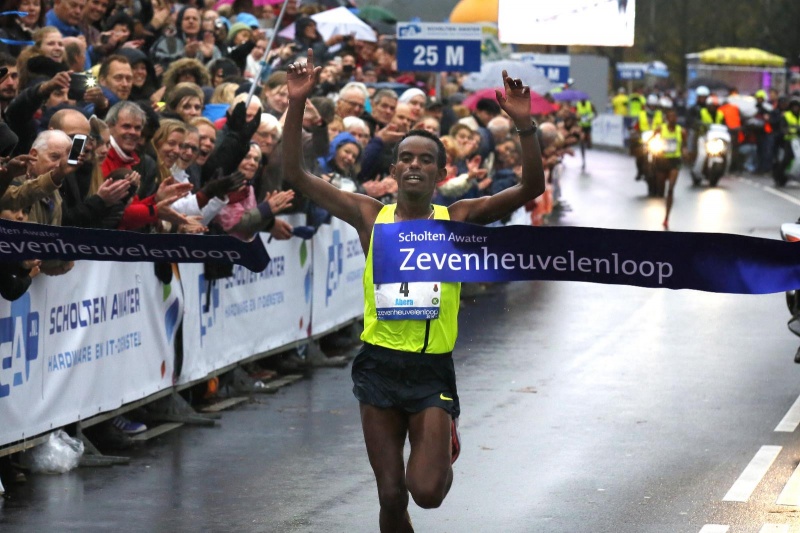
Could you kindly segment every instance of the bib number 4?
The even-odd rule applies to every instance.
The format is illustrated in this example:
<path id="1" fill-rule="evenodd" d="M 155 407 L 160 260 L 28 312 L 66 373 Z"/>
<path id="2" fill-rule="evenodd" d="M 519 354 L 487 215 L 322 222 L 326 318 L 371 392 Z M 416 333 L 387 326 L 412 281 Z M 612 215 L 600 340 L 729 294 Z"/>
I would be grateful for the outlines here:
<path id="1" fill-rule="evenodd" d="M 428 320 L 438 318 L 441 298 L 441 282 L 405 282 L 401 283 L 375 285 L 375 301 L 378 320 Z"/>

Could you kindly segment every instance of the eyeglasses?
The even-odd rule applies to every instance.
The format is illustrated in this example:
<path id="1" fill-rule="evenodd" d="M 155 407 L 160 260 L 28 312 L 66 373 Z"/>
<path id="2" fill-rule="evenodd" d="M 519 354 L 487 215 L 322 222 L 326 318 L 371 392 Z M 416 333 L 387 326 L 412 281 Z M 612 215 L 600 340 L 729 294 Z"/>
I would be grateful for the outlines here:
<path id="1" fill-rule="evenodd" d="M 185 150 L 189 150 L 195 153 L 199 152 L 199 146 L 198 146 L 185 143 L 180 145 L 180 149 Z"/>
<path id="2" fill-rule="evenodd" d="M 344 99 L 339 99 L 342 101 L 355 108 L 359 109 L 363 109 L 365 108 L 365 104 L 364 104 L 350 100 Z"/>

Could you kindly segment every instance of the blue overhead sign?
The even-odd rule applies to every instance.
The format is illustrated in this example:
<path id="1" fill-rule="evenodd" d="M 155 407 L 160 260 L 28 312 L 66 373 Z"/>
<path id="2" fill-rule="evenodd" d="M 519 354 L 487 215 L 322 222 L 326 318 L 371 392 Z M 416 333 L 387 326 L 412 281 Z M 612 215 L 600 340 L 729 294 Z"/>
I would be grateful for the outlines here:
<path id="1" fill-rule="evenodd" d="M 444 72 L 448 71 L 465 72 L 479 72 L 481 67 L 482 28 L 475 24 L 419 23 L 397 23 L 397 55 L 398 71 L 425 71 Z"/>
<path id="2" fill-rule="evenodd" d="M 624 80 L 640 80 L 644 79 L 647 68 L 647 64 L 643 63 L 617 63 L 616 67 L 617 79 Z"/>
<path id="3" fill-rule="evenodd" d="M 514 53 L 511 57 L 525 62 L 535 67 L 551 82 L 559 84 L 568 83 L 570 76 L 570 55 L 529 53 Z"/>

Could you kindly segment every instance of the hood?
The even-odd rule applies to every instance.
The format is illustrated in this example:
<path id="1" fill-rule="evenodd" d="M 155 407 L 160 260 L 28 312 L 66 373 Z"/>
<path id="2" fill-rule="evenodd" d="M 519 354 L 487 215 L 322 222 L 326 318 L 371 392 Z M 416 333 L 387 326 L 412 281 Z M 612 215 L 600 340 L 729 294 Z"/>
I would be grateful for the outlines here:
<path id="1" fill-rule="evenodd" d="M 120 48 L 113 53 L 127 57 L 132 67 L 133 66 L 139 63 L 145 63 L 147 71 L 147 79 L 145 84 L 152 84 L 157 87 L 157 76 L 152 62 L 148 56 L 140 50 L 133 48 Z"/>
<path id="2" fill-rule="evenodd" d="M 359 155 L 359 159 L 360 159 L 362 148 L 355 137 L 351 134 L 347 132 L 343 132 L 339 134 L 330 142 L 328 154 L 324 158 L 320 158 L 320 162 L 327 172 L 334 171 L 333 162 L 338 148 L 344 144 L 353 144 L 358 147 Z"/>

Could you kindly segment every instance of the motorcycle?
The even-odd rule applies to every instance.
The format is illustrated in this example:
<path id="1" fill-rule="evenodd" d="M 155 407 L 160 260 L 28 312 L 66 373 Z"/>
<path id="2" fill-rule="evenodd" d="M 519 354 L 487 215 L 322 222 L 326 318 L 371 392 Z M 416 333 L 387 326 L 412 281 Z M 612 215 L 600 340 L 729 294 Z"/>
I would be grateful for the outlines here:
<path id="1" fill-rule="evenodd" d="M 706 133 L 697 139 L 697 157 L 691 170 L 691 177 L 694 185 L 700 185 L 703 179 L 707 180 L 712 187 L 716 186 L 721 178 L 729 171 L 732 159 L 731 148 L 731 136 L 726 126 L 719 124 L 712 124 Z"/>
<path id="2" fill-rule="evenodd" d="M 788 166 L 783 169 L 783 163 L 785 156 L 786 147 L 781 143 L 777 150 L 775 161 L 773 168 L 773 178 L 777 186 L 782 187 L 790 180 L 800 181 L 800 139 L 794 138 L 787 149 L 792 150 L 793 155 Z"/>
<path id="3" fill-rule="evenodd" d="M 644 177 L 647 187 L 649 197 L 663 197 L 664 193 L 664 186 L 659 187 L 657 182 L 656 167 L 657 161 L 664 153 L 666 147 L 663 139 L 653 131 L 645 131 L 641 136 L 640 140 L 641 146 L 640 153 L 637 154 L 637 168 Z"/>
<path id="4" fill-rule="evenodd" d="M 792 316 L 787 325 L 789 330 L 800 337 L 800 289 L 797 290 L 790 290 L 785 293 L 787 308 Z M 781 225 L 781 236 L 784 241 L 789 242 L 800 242 L 800 219 L 797 223 L 785 223 Z M 800 348 L 798 348 L 794 358 L 795 363 L 800 364 Z"/>

